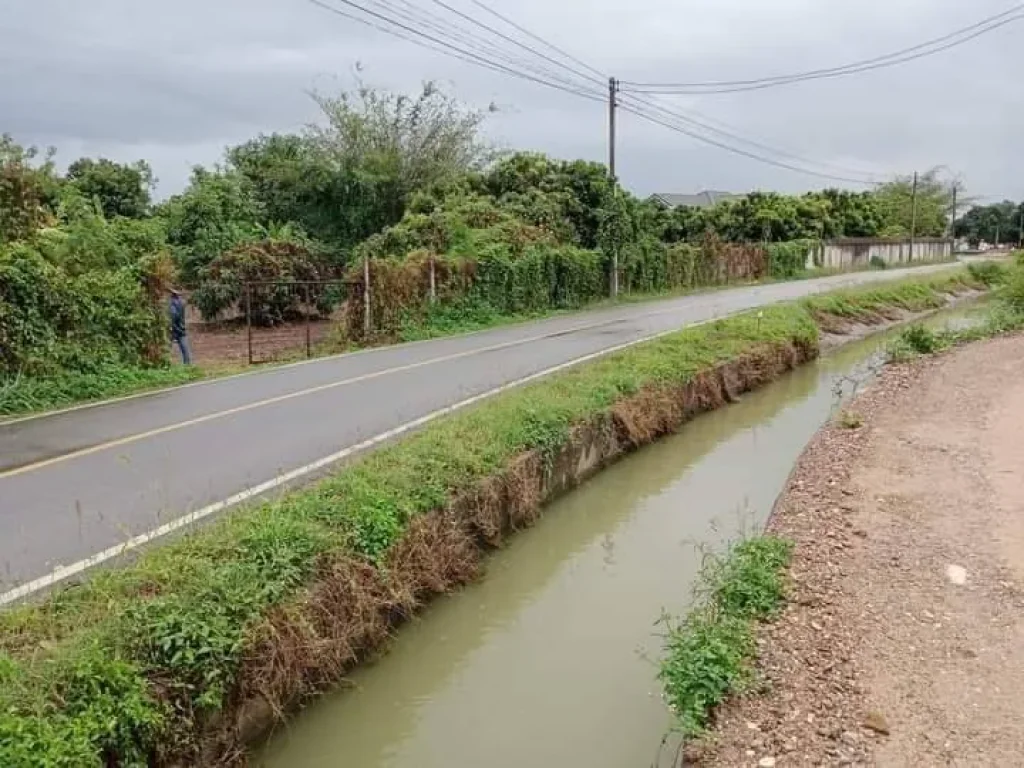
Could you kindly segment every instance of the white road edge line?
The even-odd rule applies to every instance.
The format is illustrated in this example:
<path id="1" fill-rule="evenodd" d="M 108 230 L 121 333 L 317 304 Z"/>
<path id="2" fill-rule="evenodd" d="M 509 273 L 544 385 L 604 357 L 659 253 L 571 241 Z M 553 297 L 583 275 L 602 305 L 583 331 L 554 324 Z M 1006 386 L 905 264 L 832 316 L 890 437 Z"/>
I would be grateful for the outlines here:
<path id="1" fill-rule="evenodd" d="M 597 314 L 636 305 L 623 304 L 607 309 L 594 309 L 543 318 L 537 321 L 527 321 L 462 333 L 377 347 L 354 350 L 276 365 L 272 364 L 237 373 L 152 389 L 114 397 L 77 404 L 54 410 L 12 417 L 7 419 L 0 418 L 0 428 L 106 406 L 196 387 L 217 384 L 235 379 L 333 361 L 343 358 L 380 353 L 443 341 L 463 339 L 502 330 L 528 326 L 575 315 Z M 700 291 L 662 299 L 651 299 L 651 306 L 718 293 L 726 294 L 730 291 L 772 285 L 772 283 L 756 283 L 740 284 L 719 290 Z M 598 322 L 592 325 L 570 328 L 569 333 L 615 323 L 626 318 L 617 318 Z M 855 276 L 860 273 L 853 272 L 810 278 L 815 281 L 825 281 L 847 276 Z M 914 269 L 926 269 L 930 267 L 958 266 L 961 262 L 956 261 L 947 263 L 905 268 L 908 272 Z M 642 314 L 631 317 L 647 317 L 673 312 L 675 307 Z M 561 335 L 564 331 L 554 331 L 549 335 Z"/>
<path id="2" fill-rule="evenodd" d="M 586 362 L 647 342 L 692 328 L 720 321 L 745 310 L 739 311 L 700 321 L 621 344 L 583 356 L 505 384 L 430 413 L 330 455 L 280 475 L 246 490 L 197 510 L 70 565 L 57 568 L 47 575 L 33 580 L 0 595 L 0 607 L 14 603 L 145 545 L 229 508 L 253 499 L 279 487 L 423 426 L 437 419 L 514 388 Z"/>
<path id="3" fill-rule="evenodd" d="M 218 502 L 214 503 L 68 566 L 62 566 L 43 576 L 0 595 L 0 606 L 11 604 L 125 554 L 219 512 L 259 496 L 267 492 L 413 430 L 444 416 L 506 391 L 577 365 L 647 342 L 675 333 L 726 319 L 734 315 L 786 301 L 780 298 L 762 305 L 740 309 L 715 317 L 687 324 L 579 357 L 498 387 L 435 411 L 331 455 L 278 476 Z M 814 285 L 821 290 L 810 290 L 809 295 L 824 292 L 831 286 Z M 839 286 L 846 285 L 847 279 L 835 281 Z M 864 282 L 876 282 L 875 278 Z M 957 266 L 955 261 L 948 266 Z"/>

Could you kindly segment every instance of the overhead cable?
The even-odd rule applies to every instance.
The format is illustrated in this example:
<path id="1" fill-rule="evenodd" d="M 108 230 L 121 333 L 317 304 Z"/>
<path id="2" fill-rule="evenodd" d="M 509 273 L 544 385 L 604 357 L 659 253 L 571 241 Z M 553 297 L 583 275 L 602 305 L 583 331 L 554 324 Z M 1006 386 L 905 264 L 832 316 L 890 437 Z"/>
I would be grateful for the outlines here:
<path id="1" fill-rule="evenodd" d="M 774 155 L 778 155 L 812 167 L 817 167 L 828 172 L 837 171 L 836 178 L 841 179 L 845 174 L 851 177 L 858 176 L 857 183 L 870 184 L 879 183 L 867 172 L 861 170 L 846 168 L 797 154 L 789 150 L 755 140 L 727 128 L 716 126 L 713 119 L 699 113 L 673 110 L 654 100 L 624 94 L 620 97 L 622 106 L 632 106 L 639 109 L 650 109 L 665 119 L 673 119 L 681 121 L 697 130 L 709 132 L 764 151 Z"/>
<path id="2" fill-rule="evenodd" d="M 700 142 L 711 145 L 738 155 L 780 168 L 807 175 L 830 180 L 869 186 L 878 184 L 878 182 L 870 182 L 860 179 L 825 173 L 798 166 L 737 147 L 699 133 L 691 129 L 683 127 L 678 124 L 651 114 L 643 109 L 629 104 L 622 104 L 620 108 L 647 121 L 664 127 L 690 137 Z"/>
<path id="3" fill-rule="evenodd" d="M 321 0 L 306 0 L 315 6 L 365 25 L 436 52 L 480 66 L 542 85 L 592 101 L 603 102 L 604 98 L 597 92 L 589 92 L 581 88 L 575 88 L 524 72 L 488 59 L 483 56 L 424 32 L 386 15 L 360 5 L 350 0 L 336 0 L 339 2 L 374 19 L 378 19 L 389 26 L 383 27 L 363 17 L 356 16 Z M 425 46 L 422 41 L 410 38 L 408 34 L 435 44 Z M 400 30 L 406 34 L 396 33 L 395 29 Z"/>
<path id="4" fill-rule="evenodd" d="M 948 34 L 905 49 L 880 56 L 839 66 L 771 77 L 743 80 L 678 83 L 643 83 L 631 81 L 622 81 L 623 88 L 630 91 L 648 93 L 666 93 L 704 95 L 759 90 L 812 80 L 834 78 L 895 66 L 946 51 L 1020 20 L 1024 18 L 1024 3 L 1019 3 L 1009 10 Z"/>
<path id="5" fill-rule="evenodd" d="M 446 42 L 471 49 L 476 53 L 487 59 L 497 59 L 510 67 L 523 69 L 533 74 L 571 88 L 579 89 L 581 85 L 570 77 L 546 67 L 543 63 L 524 57 L 520 54 L 507 52 L 499 44 L 479 38 L 474 32 L 448 18 L 438 15 L 407 0 L 365 0 L 401 21 L 417 26 L 424 27 Z M 396 2 L 401 4 L 404 8 L 397 7 Z"/>

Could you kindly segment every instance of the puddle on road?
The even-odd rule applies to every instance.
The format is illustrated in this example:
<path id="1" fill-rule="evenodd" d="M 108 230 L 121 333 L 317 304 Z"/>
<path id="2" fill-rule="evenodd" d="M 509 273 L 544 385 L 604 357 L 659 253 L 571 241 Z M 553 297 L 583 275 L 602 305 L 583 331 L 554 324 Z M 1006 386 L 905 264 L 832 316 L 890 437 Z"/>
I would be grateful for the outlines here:
<path id="1" fill-rule="evenodd" d="M 703 548 L 717 549 L 740 532 L 762 526 L 803 447 L 837 407 L 837 388 L 850 392 L 868 379 L 884 337 L 877 336 L 846 346 L 719 411 L 699 417 L 676 435 L 626 458 L 550 507 L 536 527 L 520 534 L 490 559 L 485 580 L 434 604 L 398 634 L 388 654 L 351 675 L 351 686 L 312 706 L 281 731 L 254 761 L 265 768 L 505 768 L 578 766 L 613 768 L 671 765 L 675 740 L 658 749 L 671 721 L 660 696 L 653 660 L 661 650 L 655 622 L 664 609 L 676 614 L 686 609 Z M 941 324 L 972 310 L 941 314 L 929 324 Z"/>

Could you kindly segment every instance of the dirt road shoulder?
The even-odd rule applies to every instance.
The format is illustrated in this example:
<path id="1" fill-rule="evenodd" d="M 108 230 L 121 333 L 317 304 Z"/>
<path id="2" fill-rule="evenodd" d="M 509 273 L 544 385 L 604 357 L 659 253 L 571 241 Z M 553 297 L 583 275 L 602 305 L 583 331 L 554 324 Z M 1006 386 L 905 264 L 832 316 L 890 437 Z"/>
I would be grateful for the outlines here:
<path id="1" fill-rule="evenodd" d="M 824 428 L 805 452 L 776 508 L 770 530 L 795 542 L 790 603 L 777 620 L 759 631 L 761 691 L 732 701 L 720 711 L 709 744 L 695 762 L 709 766 L 881 765 L 886 766 L 1009 766 L 1024 762 L 1024 591 L 1024 335 L 977 343 L 936 358 L 886 369 L 876 383 L 851 406 L 864 425 L 852 430 L 837 423 Z"/>

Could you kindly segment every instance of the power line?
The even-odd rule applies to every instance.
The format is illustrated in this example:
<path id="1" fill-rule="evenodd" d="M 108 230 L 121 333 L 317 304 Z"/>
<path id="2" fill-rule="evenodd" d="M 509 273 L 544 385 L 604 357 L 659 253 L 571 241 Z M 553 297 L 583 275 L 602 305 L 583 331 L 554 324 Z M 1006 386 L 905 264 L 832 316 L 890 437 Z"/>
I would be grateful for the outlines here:
<path id="1" fill-rule="evenodd" d="M 506 35 L 483 22 L 449 5 L 443 0 L 431 0 L 436 4 L 446 9 L 450 12 L 499 37 L 557 66 L 565 69 L 591 82 L 595 80 L 593 76 L 580 73 L 562 62 L 558 61 L 520 41 Z M 601 78 L 596 81 L 603 86 L 605 80 Z"/>
<path id="2" fill-rule="evenodd" d="M 604 73 L 562 49 L 549 42 L 496 11 L 491 8 L 479 0 L 470 0 L 473 4 L 507 24 L 521 33 L 542 44 L 569 60 L 598 76 L 603 81 L 607 79 L 607 74 Z"/>
<path id="3" fill-rule="evenodd" d="M 784 156 L 808 165 L 821 167 L 830 170 L 827 164 L 800 156 L 788 151 L 759 142 L 730 131 L 715 127 L 698 119 L 699 115 L 693 117 L 673 111 L 650 100 L 631 97 L 638 108 L 648 107 L 677 120 L 681 120 L 702 130 L 718 134 L 776 155 Z M 544 39 L 511 20 L 497 13 L 478 0 L 472 0 L 475 5 L 492 14 L 521 33 L 564 56 L 572 58 L 578 65 L 599 75 L 599 70 L 561 50 L 549 43 Z M 491 32 L 495 32 L 492 28 L 461 12 L 454 9 L 442 0 L 432 0 L 437 4 Z M 503 34 L 497 33 L 504 39 L 522 47 L 521 43 Z M 874 183 L 874 179 L 859 178 L 857 183 Z M 853 174 L 862 174 L 862 172 L 843 168 L 842 172 Z M 561 64 L 546 56 L 539 54 L 548 61 L 561 66 Z M 527 46 L 527 50 L 537 53 L 534 49 Z M 579 74 L 578 70 L 572 70 Z"/>
<path id="4" fill-rule="evenodd" d="M 800 77 L 834 72 L 877 62 L 905 55 L 909 53 L 941 43 L 981 27 L 1017 12 L 1024 7 L 1023 2 L 1008 10 L 956 31 L 911 47 L 873 58 L 834 67 L 807 71 L 802 73 L 747 80 L 717 81 L 674 84 L 680 87 L 721 87 L 758 84 L 771 81 L 789 80 Z M 642 85 L 641 83 L 625 83 L 632 85 Z"/>
<path id="5" fill-rule="evenodd" d="M 869 59 L 840 66 L 760 79 L 687 83 L 642 83 L 623 81 L 628 90 L 647 93 L 708 94 L 728 93 L 757 90 L 811 80 L 833 78 L 894 66 L 937 54 L 959 46 L 1014 22 L 1024 19 L 1024 14 L 1018 14 L 1024 7 L 1024 3 L 1020 3 L 1009 10 L 943 36 L 905 49 Z"/>
<path id="6" fill-rule="evenodd" d="M 872 184 L 879 182 L 864 171 L 842 167 L 803 156 L 782 148 L 763 143 L 727 129 L 713 126 L 712 119 L 698 113 L 674 111 L 651 99 L 641 99 L 634 96 L 625 97 L 634 107 L 651 109 L 669 119 L 679 120 L 698 129 L 729 138 L 740 143 L 811 166 L 816 166 L 827 171 L 837 171 L 841 174 L 846 174 L 860 176 L 857 183 Z M 843 177 L 836 175 L 837 179 Z"/>
<path id="7" fill-rule="evenodd" d="M 538 75 L 573 88 L 580 88 L 579 84 L 559 73 L 547 69 L 541 64 L 519 58 L 486 41 L 474 39 L 474 33 L 459 24 L 420 8 L 407 0 L 396 0 L 408 10 L 396 7 L 390 0 L 368 0 L 373 4 L 389 12 L 400 19 L 415 25 L 424 25 L 447 41 L 468 47 L 485 57 L 494 57 L 513 67 L 519 67 Z"/>
<path id="8" fill-rule="evenodd" d="M 318 7 L 432 51 L 501 73 L 530 81 L 603 104 L 606 99 L 590 88 L 589 84 L 578 84 L 544 68 L 542 77 L 516 69 L 532 63 L 508 57 L 507 51 L 475 38 L 464 27 L 454 26 L 466 39 L 438 29 L 439 17 L 414 6 L 406 0 L 399 0 L 417 16 L 397 8 L 388 0 L 366 0 L 394 15 L 390 16 L 349 0 L 336 0 L 369 17 L 359 16 L 328 4 L 322 0 L 307 0 Z M 702 142 L 751 159 L 788 170 L 831 180 L 859 184 L 871 184 L 877 182 L 809 169 L 757 153 L 705 135 L 697 131 L 715 133 L 776 155 L 787 157 L 803 164 L 828 168 L 827 165 L 719 128 L 646 99 L 630 96 L 619 107 L 648 121 L 664 126 Z M 560 63 L 474 19 L 450 8 L 445 3 L 435 0 L 439 4 L 553 64 L 581 76 L 579 71 Z M 546 46 L 568 56 L 538 36 L 500 16 L 502 20 Z M 474 51 L 487 50 L 491 55 L 504 56 L 510 65 L 500 63 L 485 55 Z M 436 32 L 438 36 L 417 29 L 409 24 L 424 25 Z M 576 60 L 585 68 L 593 72 L 597 70 Z M 490 10 L 482 4 L 473 0 L 481 9 Z M 693 127 L 681 127 L 680 122 Z"/>
<path id="9" fill-rule="evenodd" d="M 490 60 L 484 57 L 409 26 L 401 22 L 348 0 L 337 0 L 343 4 L 374 18 L 378 19 L 393 27 L 436 44 L 435 46 L 424 45 L 421 41 L 396 33 L 394 29 L 382 27 L 365 19 L 343 11 L 320 0 L 306 0 L 325 10 L 372 27 L 378 30 L 437 52 L 480 66 L 533 82 L 593 101 L 604 103 L 603 97 L 579 88 L 573 88 L 523 72 Z"/>
<path id="10" fill-rule="evenodd" d="M 700 134 L 696 132 L 647 113 L 629 104 L 621 104 L 620 108 L 649 122 L 660 125 L 699 141 L 742 156 L 767 164 L 795 172 L 835 181 L 865 185 L 877 185 L 879 182 L 868 182 L 864 180 L 819 172 L 780 161 L 752 152 Z"/>

